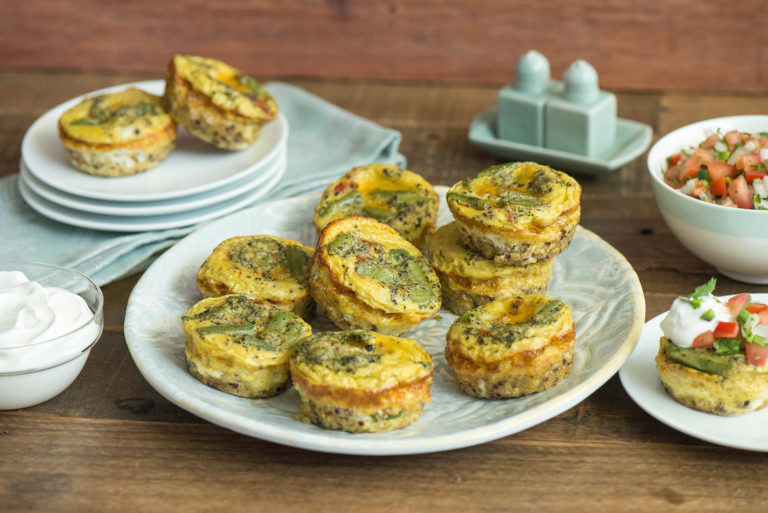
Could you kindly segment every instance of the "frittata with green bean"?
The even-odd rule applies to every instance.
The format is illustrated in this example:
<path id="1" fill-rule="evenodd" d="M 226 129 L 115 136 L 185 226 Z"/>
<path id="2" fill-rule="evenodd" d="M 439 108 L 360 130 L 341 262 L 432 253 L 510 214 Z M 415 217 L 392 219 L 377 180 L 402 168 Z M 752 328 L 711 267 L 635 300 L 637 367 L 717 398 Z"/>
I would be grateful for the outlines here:
<path id="1" fill-rule="evenodd" d="M 348 217 L 329 224 L 322 232 L 315 252 L 310 273 L 311 294 L 330 319 L 342 329 L 362 329 L 395 335 L 408 331 L 425 319 L 437 313 L 441 305 L 441 292 L 439 280 L 426 259 L 417 248 L 392 228 L 371 218 L 361 217 Z"/>
<path id="2" fill-rule="evenodd" d="M 324 192 L 314 211 L 313 223 L 319 234 L 331 221 L 351 216 L 361 216 L 370 217 L 393 227 L 405 238 L 418 247 L 422 247 L 428 234 L 435 230 L 439 199 L 432 186 L 418 174 L 390 164 L 371 164 L 354 168 L 329 185 Z"/>
<path id="3" fill-rule="evenodd" d="M 197 275 L 197 285 L 203 297 L 210 297 L 233 293 L 247 294 L 284 309 L 293 311 L 309 321 L 314 311 L 314 303 L 310 295 L 308 279 L 313 249 L 296 241 L 268 235 L 249 235 L 229 238 L 217 245 L 201 266 Z"/>
<path id="4" fill-rule="evenodd" d="M 239 294 L 230 294 L 201 300 L 190 308 L 182 317 L 182 327 L 186 336 L 185 351 L 186 362 L 190 373 L 200 381 L 221 391 L 244 397 L 270 397 L 286 389 L 290 384 L 288 363 L 290 355 L 298 342 L 312 333 L 311 327 L 296 314 L 261 302 L 255 298 Z"/>

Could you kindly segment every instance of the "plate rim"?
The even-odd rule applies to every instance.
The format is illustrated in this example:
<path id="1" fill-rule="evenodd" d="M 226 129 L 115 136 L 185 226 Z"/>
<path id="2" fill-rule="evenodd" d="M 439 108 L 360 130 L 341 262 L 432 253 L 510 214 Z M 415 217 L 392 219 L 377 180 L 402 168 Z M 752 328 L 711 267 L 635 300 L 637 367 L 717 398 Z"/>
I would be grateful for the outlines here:
<path id="1" fill-rule="evenodd" d="M 206 209 L 213 209 L 220 204 L 217 203 L 185 212 L 152 216 L 136 216 L 147 220 L 137 221 L 132 224 L 112 224 L 104 218 L 113 217 L 118 219 L 124 216 L 111 216 L 81 211 L 53 203 L 45 198 L 32 191 L 26 182 L 18 179 L 18 189 L 26 204 L 42 216 L 67 225 L 101 231 L 129 233 L 155 231 L 187 227 L 213 221 L 220 217 L 224 217 L 237 213 L 250 207 L 252 203 L 266 196 L 279 182 L 284 174 L 286 167 L 286 160 L 282 159 L 277 163 L 276 172 L 270 177 L 262 190 L 249 190 L 235 198 L 236 207 L 227 207 L 235 209 L 220 215 L 214 211 L 204 215 L 196 214 L 197 210 Z M 156 219 L 166 216 L 175 216 L 178 220 Z M 72 217 L 73 215 L 92 216 L 92 219 Z M 55 208 L 59 213 L 51 212 Z M 229 203 L 232 199 L 221 202 Z"/>
<path id="2" fill-rule="evenodd" d="M 50 186 L 37 178 L 21 158 L 19 165 L 19 176 L 34 193 L 52 203 L 77 211 L 109 216 L 144 217 L 183 213 L 213 205 L 240 196 L 246 192 L 268 183 L 281 160 L 286 158 L 286 153 L 284 149 L 271 157 L 268 165 L 253 172 L 256 177 L 252 177 L 250 172 L 236 181 L 201 193 L 164 200 L 129 202 L 114 202 L 92 198 L 82 197 Z M 99 202 L 105 205 L 97 205 L 91 202 Z"/>
<path id="3" fill-rule="evenodd" d="M 40 175 L 27 156 L 35 154 L 31 146 L 31 135 L 34 130 L 45 130 L 44 126 L 51 116 L 54 123 L 58 123 L 58 114 L 86 98 L 94 95 L 123 90 L 130 87 L 134 87 L 145 90 L 164 89 L 165 79 L 154 79 L 120 84 L 99 89 L 82 94 L 60 103 L 49 109 L 33 121 L 25 132 L 20 146 L 21 156 L 31 173 L 37 178 L 51 187 L 72 194 L 88 198 L 124 202 L 167 200 L 204 192 L 214 188 L 226 185 L 242 177 L 250 172 L 256 172 L 260 165 L 271 158 L 279 148 L 286 146 L 289 133 L 289 127 L 287 119 L 281 111 L 277 117 L 270 125 L 274 125 L 278 131 L 278 141 L 268 152 L 264 157 L 248 166 L 219 180 L 205 183 L 186 189 L 175 189 L 160 193 L 149 193 L 141 195 L 127 195 L 116 192 L 94 191 L 79 189 L 68 185 L 64 182 L 55 184 L 47 181 L 45 177 Z M 88 178 L 87 173 L 82 173 L 67 165 L 66 171 L 77 172 L 80 178 Z M 114 178 L 118 180 L 141 177 L 144 173 L 134 175 Z M 106 178 L 93 176 L 95 182 Z"/>
<path id="4" fill-rule="evenodd" d="M 151 386 L 167 399 L 187 411 L 212 423 L 242 434 L 280 444 L 310 450 L 341 454 L 379 456 L 429 453 L 457 449 L 480 444 L 516 433 L 550 419 L 584 400 L 613 376 L 632 352 L 641 332 L 645 315 L 645 302 L 640 281 L 631 265 L 621 253 L 593 232 L 578 226 L 577 235 L 591 240 L 613 255 L 623 266 L 622 271 L 628 275 L 632 284 L 633 318 L 626 335 L 613 355 L 587 379 L 546 402 L 495 422 L 456 433 L 439 436 L 428 439 L 390 440 L 377 443 L 369 437 L 363 438 L 330 439 L 321 432 L 313 434 L 302 433 L 299 438 L 288 439 L 284 432 L 284 428 L 267 424 L 251 418 L 234 418 L 223 406 L 207 404 L 208 410 L 201 410 L 197 400 L 182 390 L 167 390 L 159 378 L 147 370 L 132 337 L 134 326 L 131 320 L 132 310 L 144 280 L 151 281 L 154 265 L 158 269 L 167 260 L 174 258 L 176 252 L 182 252 L 196 237 L 200 237 L 200 230 L 196 230 L 179 241 L 146 270 L 135 286 L 129 298 L 124 326 L 125 337 L 131 356 L 141 373 Z M 244 210 L 224 217 L 203 227 L 205 231 L 215 231 L 217 225 L 231 222 L 231 218 L 248 214 L 251 209 Z M 295 197 L 267 202 L 251 208 L 266 208 L 276 202 L 307 201 L 310 196 L 319 197 L 319 191 Z M 444 197 L 447 187 L 436 185 L 435 190 Z M 258 423 L 261 430 L 257 433 L 246 424 Z"/>
<path id="5" fill-rule="evenodd" d="M 765 446 L 761 448 L 746 445 L 742 438 L 736 437 L 732 440 L 724 440 L 714 435 L 711 430 L 701 428 L 714 423 L 729 422 L 737 425 L 742 421 L 763 417 L 763 420 L 768 420 L 768 407 L 740 416 L 720 416 L 695 410 L 682 405 L 670 397 L 663 389 L 660 380 L 656 380 L 658 388 L 654 394 L 643 382 L 635 377 L 634 365 L 648 373 L 652 373 L 658 379 L 658 373 L 653 359 L 658 349 L 658 341 L 661 335 L 660 322 L 669 313 L 669 309 L 647 321 L 632 353 L 618 372 L 623 387 L 631 399 L 646 413 L 660 422 L 681 433 L 715 445 L 754 452 L 768 452 L 768 435 L 765 440 Z M 701 421 L 691 425 L 686 424 L 680 417 L 692 417 Z M 768 293 L 753 293 L 754 297 L 761 297 L 768 302 Z M 645 352 L 651 353 L 651 357 L 647 361 L 642 359 Z M 663 399 L 658 400 L 654 399 L 661 390 Z M 727 299 L 730 294 L 716 297 Z M 734 429 L 735 434 L 740 431 Z"/>

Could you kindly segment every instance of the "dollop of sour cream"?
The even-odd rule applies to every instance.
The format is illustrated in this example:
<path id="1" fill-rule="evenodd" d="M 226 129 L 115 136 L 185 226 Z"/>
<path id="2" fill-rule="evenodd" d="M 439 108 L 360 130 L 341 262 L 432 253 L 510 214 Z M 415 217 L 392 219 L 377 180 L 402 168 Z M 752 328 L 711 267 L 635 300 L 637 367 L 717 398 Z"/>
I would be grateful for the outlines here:
<path id="1" fill-rule="evenodd" d="M 720 321 L 733 321 L 733 316 L 728 306 L 721 302 L 711 294 L 701 297 L 701 304 L 696 309 L 688 298 L 678 298 L 674 300 L 666 317 L 661 321 L 660 326 L 665 337 L 680 347 L 692 347 L 693 341 L 696 337 L 709 330 L 714 330 Z M 710 320 L 706 320 L 701 317 L 710 310 L 714 313 L 714 317 Z"/>
<path id="2" fill-rule="evenodd" d="M 0 372 L 11 372 L 29 369 L 52 363 L 75 355 L 93 342 L 100 327 L 96 326 L 77 333 L 72 332 L 86 325 L 94 315 L 83 298 L 78 295 L 61 288 L 44 286 L 39 283 L 30 281 L 24 273 L 17 271 L 0 271 Z M 55 344 L 37 344 L 61 337 Z"/>

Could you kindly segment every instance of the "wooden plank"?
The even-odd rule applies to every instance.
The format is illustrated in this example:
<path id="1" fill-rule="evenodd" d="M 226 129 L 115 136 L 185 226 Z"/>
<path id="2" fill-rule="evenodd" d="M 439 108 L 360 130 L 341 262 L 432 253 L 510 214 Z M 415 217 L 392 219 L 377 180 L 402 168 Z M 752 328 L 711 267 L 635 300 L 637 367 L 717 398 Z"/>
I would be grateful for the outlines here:
<path id="1" fill-rule="evenodd" d="M 768 11 L 761 0 L 747 0 L 725 6 L 717 3 L 677 0 L 662 2 L 605 1 L 599 0 L 538 2 L 533 0 L 392 0 L 385 3 L 359 0 L 305 0 L 297 2 L 176 0 L 172 5 L 148 0 L 117 3 L 94 0 L 49 1 L 30 0 L 5 7 L 0 34 L 0 68 L 13 69 L 137 70 L 162 74 L 173 53 L 197 54 L 219 58 L 258 76 L 304 76 L 443 81 L 502 84 L 513 79 L 517 57 L 534 47 L 550 58 L 554 76 L 559 77 L 573 60 L 585 59 L 597 67 L 605 88 L 762 91 L 768 88 L 768 75 L 762 72 L 768 63 L 765 32 L 754 28 L 768 23 Z"/>
<path id="2" fill-rule="evenodd" d="M 694 95 L 678 93 L 665 94 L 659 110 L 659 125 L 660 133 L 664 134 L 682 126 L 695 122 L 718 117 L 739 115 L 764 114 L 768 111 L 768 96 L 762 95 L 741 95 L 737 96 L 724 94 L 700 94 Z"/>
<path id="3" fill-rule="evenodd" d="M 762 506 L 744 489 L 764 462 L 760 455 L 729 450 L 691 440 L 661 425 L 653 433 L 646 424 L 632 426 L 629 421 L 618 424 L 645 440 L 625 439 L 615 429 L 616 413 L 603 417 L 603 411 L 575 411 L 556 434 L 531 430 L 483 445 L 450 452 L 406 457 L 359 457 L 308 452 L 259 441 L 207 424 L 136 422 L 70 419 L 46 415 L 7 413 L 0 415 L 0 502 L 4 511 L 38 510 L 53 511 L 207 511 L 224 508 L 228 511 L 306 511 L 308 500 L 319 511 L 417 511 L 421 512 L 532 511 L 658 511 L 674 506 L 676 511 L 704 511 L 719 503 L 740 511 L 761 511 Z M 584 432 L 582 424 L 603 425 L 599 432 Z M 686 479 L 684 488 L 672 475 L 697 476 L 696 480 Z M 715 460 L 719 472 L 701 472 Z"/>

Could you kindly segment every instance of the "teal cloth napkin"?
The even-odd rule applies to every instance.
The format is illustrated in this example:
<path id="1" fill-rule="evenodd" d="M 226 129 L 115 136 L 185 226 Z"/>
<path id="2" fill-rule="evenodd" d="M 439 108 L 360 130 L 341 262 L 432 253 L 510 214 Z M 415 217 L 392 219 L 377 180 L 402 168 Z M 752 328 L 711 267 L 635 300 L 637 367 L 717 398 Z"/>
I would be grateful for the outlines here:
<path id="1" fill-rule="evenodd" d="M 288 120 L 287 167 L 282 179 L 264 201 L 294 196 L 323 188 L 331 181 L 357 165 L 379 162 L 405 166 L 405 157 L 398 152 L 401 135 L 395 130 L 381 126 L 338 107 L 300 88 L 285 83 L 273 82 L 265 85 L 276 98 L 281 110 Z M 101 286 L 145 269 L 161 252 L 192 231 L 196 226 L 148 232 L 126 233 L 107 232 L 74 227 L 46 218 L 28 207 L 18 192 L 18 174 L 0 179 L 0 233 L 3 243 L 0 249 L 0 262 L 18 260 L 50 263 L 78 270 Z"/>

